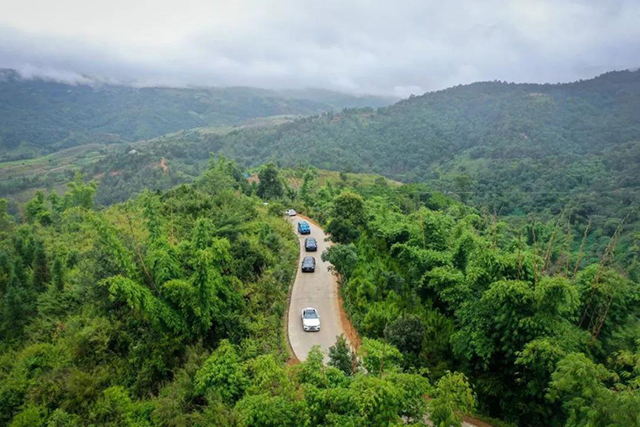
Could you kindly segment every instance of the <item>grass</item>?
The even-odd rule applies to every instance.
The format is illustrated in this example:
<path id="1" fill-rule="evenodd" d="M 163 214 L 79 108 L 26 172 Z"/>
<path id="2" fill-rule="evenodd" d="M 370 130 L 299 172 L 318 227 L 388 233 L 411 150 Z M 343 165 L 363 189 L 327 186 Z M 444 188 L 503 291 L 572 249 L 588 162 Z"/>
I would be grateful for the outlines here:
<path id="1" fill-rule="evenodd" d="M 62 150 L 48 155 L 30 159 L 4 162 L 0 163 L 0 179 L 5 180 L 16 178 L 28 177 L 34 175 L 47 174 L 53 172 L 57 172 L 80 169 L 84 165 L 98 161 L 106 155 L 105 151 L 105 145 L 101 144 L 89 144 Z"/>

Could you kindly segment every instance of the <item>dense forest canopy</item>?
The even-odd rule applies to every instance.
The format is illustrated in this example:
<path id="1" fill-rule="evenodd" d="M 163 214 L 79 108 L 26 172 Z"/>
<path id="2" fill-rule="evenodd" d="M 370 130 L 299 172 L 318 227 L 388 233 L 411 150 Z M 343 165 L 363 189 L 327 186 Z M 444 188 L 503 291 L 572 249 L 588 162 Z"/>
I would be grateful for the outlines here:
<path id="1" fill-rule="evenodd" d="M 462 414 L 499 418 L 495 425 L 603 426 L 640 424 L 640 283 L 613 267 L 610 254 L 594 263 L 585 262 L 581 252 L 572 250 L 555 224 L 537 221 L 515 228 L 422 184 L 399 185 L 382 178 L 343 174 L 327 175 L 312 169 L 279 170 L 273 163 L 260 168 L 258 181 L 250 184 L 241 168 L 223 158 L 213 160 L 196 182 L 163 192 L 146 192 L 122 204 L 100 209 L 95 207 L 96 184 L 77 175 L 64 195 L 38 193 L 23 207 L 24 217 L 19 222 L 5 213 L 6 201 L 0 205 L 0 423 L 15 426 L 74 425 L 152 426 L 205 425 L 269 426 L 354 426 L 423 425 L 427 415 L 438 426 L 459 426 Z M 282 217 L 283 208 L 292 206 L 324 224 L 335 244 L 321 255 L 334 266 L 346 310 L 363 340 L 356 354 L 340 336 L 331 350 L 327 367 L 317 350 L 302 365 L 287 364 L 288 352 L 283 335 L 287 295 L 299 254 L 291 226 Z M 612 251 L 618 246 L 615 232 L 609 242 Z"/>
<path id="2" fill-rule="evenodd" d="M 298 246 L 290 224 L 283 220 L 281 197 L 297 197 L 272 166 L 273 181 L 258 187 L 271 204 L 264 205 L 234 163 L 216 159 L 194 185 L 184 185 L 162 193 L 147 192 L 125 203 L 97 211 L 94 206 L 95 182 L 85 183 L 78 174 L 64 195 L 38 193 L 24 207 L 27 216 L 18 223 L 6 214 L 3 201 L 0 231 L 0 424 L 13 426 L 76 425 L 152 426 L 202 425 L 276 426 L 325 425 L 329 426 L 400 425 L 405 421 L 421 423 L 429 407 L 432 420 L 457 426 L 461 411 L 470 412 L 475 408 L 475 397 L 463 373 L 448 373 L 435 380 L 403 369 L 399 350 L 375 338 L 364 342 L 359 352 L 362 368 L 347 362 L 357 360 L 343 338 L 336 341 L 328 367 L 323 365 L 320 352 L 314 349 L 305 363 L 293 367 L 285 363 L 289 355 L 282 334 L 287 295 L 298 256 Z M 287 189 L 287 196 L 272 189 Z"/>
<path id="3" fill-rule="evenodd" d="M 148 139 L 178 130 L 206 126 L 233 125 L 253 118 L 282 115 L 308 115 L 347 107 L 384 106 L 393 101 L 389 98 L 369 96 L 358 97 L 324 90 L 278 91 L 250 88 L 139 88 L 99 83 L 89 84 L 67 84 L 36 79 L 24 80 L 14 70 L 0 69 L 0 160 L 24 159 L 70 147 L 91 143 L 108 143 Z"/>
<path id="4" fill-rule="evenodd" d="M 314 165 L 332 170 L 374 172 L 406 182 L 426 182 L 431 186 L 499 217 L 509 217 L 520 225 L 530 222 L 532 217 L 556 220 L 560 228 L 571 227 L 576 235 L 582 233 L 590 222 L 587 244 L 588 254 L 602 255 L 613 232 L 622 221 L 621 247 L 628 250 L 634 246 L 634 236 L 639 230 L 640 180 L 640 71 L 608 73 L 591 80 L 559 85 L 515 84 L 488 82 L 456 87 L 415 97 L 376 111 L 369 109 L 351 109 L 302 119 L 276 126 L 256 126 L 233 130 L 208 129 L 185 131 L 147 141 L 124 145 L 113 150 L 92 151 L 99 161 L 76 164 L 87 174 L 102 181 L 97 197 L 99 205 L 123 201 L 145 188 L 163 189 L 195 179 L 205 168 L 209 152 L 225 153 L 247 167 L 254 167 L 270 159 L 283 166 Z M 35 188 L 54 188 L 58 181 L 71 179 L 73 171 L 60 166 L 66 160 L 56 158 L 34 165 L 15 166 L 18 170 L 1 180 L 0 194 L 9 196 Z M 629 265 L 632 251 L 623 250 L 616 253 L 619 262 Z M 40 173 L 45 164 L 53 164 L 54 172 Z M 163 158 L 168 168 L 159 166 Z M 28 176 L 19 167 L 29 169 Z"/>
<path id="5" fill-rule="evenodd" d="M 631 246 L 633 233 L 638 231 L 638 209 L 640 199 L 640 70 L 607 73 L 594 79 L 566 84 L 544 85 L 489 82 L 460 86 L 411 98 L 380 110 L 353 109 L 302 119 L 275 128 L 247 129 L 222 135 L 210 135 L 211 146 L 247 165 L 256 165 L 270 158 L 284 166 L 308 164 L 327 169 L 377 173 L 406 182 L 423 182 L 496 215 L 519 217 L 532 215 L 569 222 L 578 231 L 592 221 L 590 246 L 602 253 L 612 232 L 620 221 L 625 218 L 623 245 Z"/>

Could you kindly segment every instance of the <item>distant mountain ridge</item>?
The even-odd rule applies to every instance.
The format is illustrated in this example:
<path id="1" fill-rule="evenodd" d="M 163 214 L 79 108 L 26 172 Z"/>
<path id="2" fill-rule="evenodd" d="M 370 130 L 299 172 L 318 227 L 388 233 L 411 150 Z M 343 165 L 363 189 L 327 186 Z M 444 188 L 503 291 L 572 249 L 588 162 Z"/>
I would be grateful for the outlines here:
<path id="1" fill-rule="evenodd" d="M 210 126 L 231 125 L 255 118 L 282 115 L 309 115 L 346 108 L 370 106 L 378 107 L 390 104 L 394 99 L 371 96 L 355 96 L 321 90 L 289 91 L 240 87 L 222 88 L 195 88 L 133 87 L 105 84 L 69 84 L 37 79 L 24 80 L 15 70 L 0 69 L 0 160 L 27 158 L 86 143 L 103 142 L 123 142 L 147 139 L 184 129 Z"/>
<path id="2" fill-rule="evenodd" d="M 593 219 L 594 239 L 600 239 L 599 246 L 603 248 L 622 218 L 628 218 L 624 229 L 631 229 L 638 224 L 640 201 L 640 71 L 614 71 L 592 79 L 562 84 L 521 84 L 498 82 L 483 82 L 459 86 L 410 98 L 384 108 L 352 110 L 304 118 L 274 128 L 244 129 L 226 134 L 209 136 L 211 146 L 249 167 L 272 159 L 283 166 L 313 165 L 324 169 L 375 173 L 406 182 L 425 182 L 442 191 L 453 193 L 462 200 L 502 215 L 560 216 L 584 227 L 589 219 Z"/>

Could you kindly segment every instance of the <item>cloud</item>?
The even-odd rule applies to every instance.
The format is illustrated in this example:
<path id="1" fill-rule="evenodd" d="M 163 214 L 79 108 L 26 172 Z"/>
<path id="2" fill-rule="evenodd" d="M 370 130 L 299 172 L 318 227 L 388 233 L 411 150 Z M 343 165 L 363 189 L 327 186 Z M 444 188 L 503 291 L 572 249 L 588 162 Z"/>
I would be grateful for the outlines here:
<path id="1" fill-rule="evenodd" d="M 249 1 L 184 0 L 179 3 L 166 1 L 98 1 L 60 0 L 54 3 L 41 0 L 23 0 L 4 7 L 0 20 L 0 67 L 16 68 L 26 77 L 40 77 L 73 83 L 114 82 L 137 85 L 200 86 L 252 86 L 276 88 L 319 87 L 356 93 L 375 93 L 402 96 L 480 80 L 543 82 L 571 81 L 613 69 L 637 68 L 640 56 L 640 3 L 632 0 L 592 1 L 527 0 L 478 2 L 474 0 L 447 2 L 405 0 L 385 3 L 356 0 L 305 2 L 291 0 Z"/>

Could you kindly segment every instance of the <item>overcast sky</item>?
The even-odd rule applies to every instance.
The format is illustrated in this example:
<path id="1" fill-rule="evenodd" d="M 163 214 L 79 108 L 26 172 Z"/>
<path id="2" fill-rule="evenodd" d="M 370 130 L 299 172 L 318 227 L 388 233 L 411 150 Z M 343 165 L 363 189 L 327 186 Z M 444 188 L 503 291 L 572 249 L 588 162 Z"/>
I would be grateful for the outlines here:
<path id="1" fill-rule="evenodd" d="M 81 83 L 90 78 L 144 85 L 251 86 L 285 88 L 319 87 L 357 93 L 372 93 L 404 96 L 480 80 L 501 80 L 521 82 L 562 82 L 592 77 L 608 70 L 640 67 L 640 0 L 449 1 L 271 0 L 179 0 L 0 0 L 0 67 L 17 69 L 24 75 Z"/>

